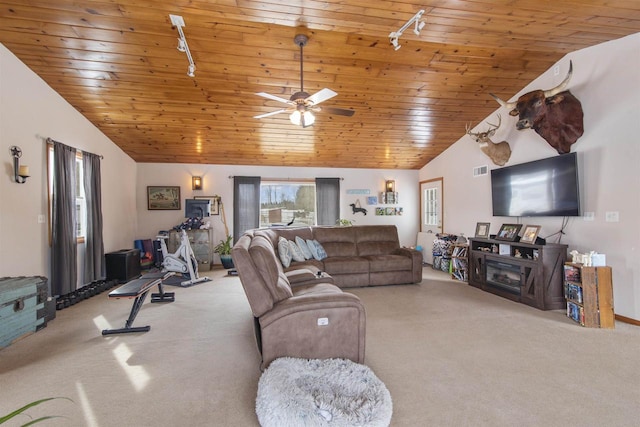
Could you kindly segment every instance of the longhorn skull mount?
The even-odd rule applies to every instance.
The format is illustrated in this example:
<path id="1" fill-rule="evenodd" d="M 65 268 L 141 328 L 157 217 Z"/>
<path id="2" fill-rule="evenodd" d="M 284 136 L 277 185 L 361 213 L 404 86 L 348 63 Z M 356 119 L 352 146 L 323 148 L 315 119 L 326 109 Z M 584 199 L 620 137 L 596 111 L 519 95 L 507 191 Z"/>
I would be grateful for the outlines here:
<path id="1" fill-rule="evenodd" d="M 493 163 L 499 166 L 502 166 L 508 162 L 511 154 L 511 149 L 509 143 L 505 141 L 494 143 L 490 138 L 494 136 L 501 123 L 501 116 L 498 114 L 498 124 L 494 125 L 488 122 L 486 123 L 490 125 L 490 127 L 487 131 L 474 133 L 468 124 L 466 126 L 466 133 L 479 143 L 481 151 L 487 155 L 491 159 Z"/>
<path id="2" fill-rule="evenodd" d="M 520 96 L 517 101 L 506 102 L 493 94 L 489 94 L 502 106 L 507 109 L 512 116 L 518 116 L 519 120 L 516 124 L 516 129 L 521 130 L 531 128 L 550 144 L 559 154 L 568 153 L 571 147 L 584 132 L 583 119 L 583 111 L 580 102 L 567 88 L 573 72 L 572 61 L 570 61 L 570 66 L 567 74 L 563 81 L 554 88 L 546 90 L 535 90 Z"/>

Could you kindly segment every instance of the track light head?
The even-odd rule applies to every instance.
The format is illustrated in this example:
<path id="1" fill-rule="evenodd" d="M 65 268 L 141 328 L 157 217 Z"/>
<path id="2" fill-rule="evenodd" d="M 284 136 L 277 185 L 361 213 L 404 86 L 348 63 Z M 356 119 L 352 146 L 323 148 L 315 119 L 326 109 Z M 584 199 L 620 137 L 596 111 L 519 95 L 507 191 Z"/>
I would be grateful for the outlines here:
<path id="1" fill-rule="evenodd" d="M 186 52 L 186 47 L 185 40 L 181 38 L 178 38 L 178 43 L 177 50 L 180 52 Z"/>

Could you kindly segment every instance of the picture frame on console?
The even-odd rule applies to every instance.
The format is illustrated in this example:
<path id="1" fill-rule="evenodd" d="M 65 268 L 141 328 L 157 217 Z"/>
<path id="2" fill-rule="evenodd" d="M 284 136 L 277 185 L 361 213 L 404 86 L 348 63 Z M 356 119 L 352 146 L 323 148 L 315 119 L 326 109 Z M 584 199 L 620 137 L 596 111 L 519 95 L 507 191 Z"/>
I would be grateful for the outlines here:
<path id="1" fill-rule="evenodd" d="M 502 224 L 501 228 L 494 238 L 497 240 L 510 241 L 512 242 L 517 240 L 519 231 L 522 227 L 522 224 Z"/>
<path id="2" fill-rule="evenodd" d="M 210 200 L 210 207 L 211 211 L 210 215 L 219 215 L 220 213 L 220 209 L 221 197 L 216 195 L 217 196 L 194 196 L 194 199 L 197 199 Z"/>
<path id="3" fill-rule="evenodd" d="M 524 228 L 523 236 L 521 237 L 520 242 L 529 243 L 534 244 L 536 241 L 536 239 L 540 230 L 541 226 L 537 225 L 526 225 Z"/>
<path id="4" fill-rule="evenodd" d="M 486 222 L 478 222 L 476 226 L 475 237 L 478 238 L 488 238 L 489 236 L 490 223 Z"/>

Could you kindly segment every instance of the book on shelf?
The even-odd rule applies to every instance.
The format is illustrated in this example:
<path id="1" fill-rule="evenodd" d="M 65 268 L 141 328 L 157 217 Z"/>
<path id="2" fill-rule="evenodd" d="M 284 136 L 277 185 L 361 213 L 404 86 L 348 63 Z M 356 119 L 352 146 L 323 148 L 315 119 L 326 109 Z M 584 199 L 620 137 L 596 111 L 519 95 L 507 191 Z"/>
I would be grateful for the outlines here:
<path id="1" fill-rule="evenodd" d="M 576 322 L 584 326 L 584 308 L 574 302 L 568 301 L 567 304 L 567 316 Z"/>
<path id="2" fill-rule="evenodd" d="M 574 301 L 579 304 L 583 304 L 583 298 L 582 287 L 572 283 L 565 283 L 565 299 Z"/>
<path id="3" fill-rule="evenodd" d="M 570 265 L 564 265 L 564 275 L 565 281 L 579 283 L 581 280 L 580 268 Z"/>

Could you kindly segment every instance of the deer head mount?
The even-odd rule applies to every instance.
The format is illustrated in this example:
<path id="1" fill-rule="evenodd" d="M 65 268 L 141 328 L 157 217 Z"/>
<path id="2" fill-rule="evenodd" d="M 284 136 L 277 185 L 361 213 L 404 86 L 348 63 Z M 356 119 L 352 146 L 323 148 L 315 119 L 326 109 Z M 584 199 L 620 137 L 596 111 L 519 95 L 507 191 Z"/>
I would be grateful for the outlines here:
<path id="1" fill-rule="evenodd" d="M 494 143 L 491 139 L 495 134 L 501 123 L 501 116 L 497 115 L 499 120 L 497 126 L 487 122 L 491 127 L 485 132 L 480 132 L 476 133 L 472 132 L 470 126 L 466 124 L 466 133 L 472 137 L 479 144 L 481 151 L 489 157 L 495 165 L 502 166 L 509 160 L 511 153 L 511 149 L 508 142 L 504 141 Z"/>

